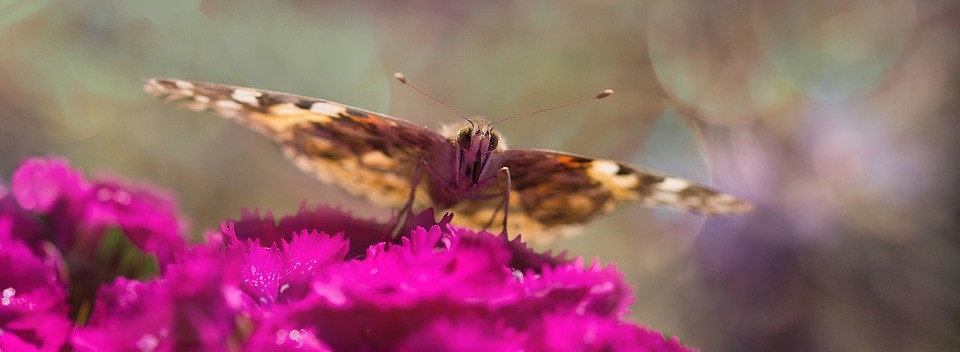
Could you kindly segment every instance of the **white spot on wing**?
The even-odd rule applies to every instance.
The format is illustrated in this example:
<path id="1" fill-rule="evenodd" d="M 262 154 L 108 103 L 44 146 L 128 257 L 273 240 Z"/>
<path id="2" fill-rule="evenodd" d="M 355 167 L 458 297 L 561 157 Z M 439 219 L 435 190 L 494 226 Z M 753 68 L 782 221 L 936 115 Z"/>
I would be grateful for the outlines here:
<path id="1" fill-rule="evenodd" d="M 313 104 L 309 110 L 317 113 L 324 114 L 332 116 L 335 116 L 345 111 L 346 110 L 342 107 L 326 103 L 319 102 Z"/>
<path id="2" fill-rule="evenodd" d="M 174 83 L 178 89 L 191 90 L 195 89 L 195 86 L 191 82 L 179 80 L 175 80 Z"/>
<path id="3" fill-rule="evenodd" d="M 195 101 L 199 103 L 205 104 L 209 104 L 211 101 L 209 97 L 202 95 L 195 95 L 194 98 Z"/>
<path id="4" fill-rule="evenodd" d="M 666 177 L 662 182 L 656 185 L 657 189 L 661 191 L 677 193 L 689 187 L 690 183 L 687 181 L 678 178 L 672 177 Z"/>
<path id="5" fill-rule="evenodd" d="M 235 101 L 231 100 L 218 100 L 214 102 L 214 107 L 218 109 L 233 110 L 238 110 L 242 109 L 242 105 L 241 105 Z"/>
<path id="6" fill-rule="evenodd" d="M 628 174 L 624 175 L 617 175 L 610 177 L 621 187 L 627 189 L 631 189 L 636 188 L 639 184 L 639 177 L 635 174 Z"/>
<path id="7" fill-rule="evenodd" d="M 591 167 L 596 171 L 606 175 L 615 175 L 619 171 L 620 167 L 615 162 L 604 160 L 596 160 L 591 163 Z"/>
<path id="8" fill-rule="evenodd" d="M 237 101 L 243 103 L 253 106 L 259 106 L 259 103 L 257 99 L 261 94 L 260 92 L 242 88 L 237 88 L 230 97 Z"/>
<path id="9" fill-rule="evenodd" d="M 648 200 L 650 205 L 664 204 L 671 205 L 675 205 L 680 204 L 680 196 L 675 193 L 655 192 Z"/>
<path id="10" fill-rule="evenodd" d="M 632 189 L 636 188 L 639 184 L 639 179 L 636 174 L 630 173 L 618 175 L 621 170 L 621 166 L 615 162 L 606 160 L 594 160 L 587 171 L 591 178 L 603 184 L 606 189 L 618 200 L 635 200 L 638 196 Z"/>
<path id="11" fill-rule="evenodd" d="M 154 96 L 161 96 L 169 93 L 169 90 L 164 86 L 156 79 L 149 79 L 144 86 L 144 90 L 148 93 Z"/>

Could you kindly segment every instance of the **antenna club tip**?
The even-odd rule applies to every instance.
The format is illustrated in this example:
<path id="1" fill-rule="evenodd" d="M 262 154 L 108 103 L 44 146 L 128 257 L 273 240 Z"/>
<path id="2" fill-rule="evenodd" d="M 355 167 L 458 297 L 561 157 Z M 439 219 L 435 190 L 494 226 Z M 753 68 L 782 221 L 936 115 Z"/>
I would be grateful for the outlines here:
<path id="1" fill-rule="evenodd" d="M 400 82 L 404 84 L 408 83 L 406 78 L 402 73 L 398 72 L 392 76 Z"/>
<path id="2" fill-rule="evenodd" d="M 614 91 L 610 89 L 605 89 L 596 96 L 597 99 L 602 99 L 606 97 L 610 96 L 614 94 Z"/>

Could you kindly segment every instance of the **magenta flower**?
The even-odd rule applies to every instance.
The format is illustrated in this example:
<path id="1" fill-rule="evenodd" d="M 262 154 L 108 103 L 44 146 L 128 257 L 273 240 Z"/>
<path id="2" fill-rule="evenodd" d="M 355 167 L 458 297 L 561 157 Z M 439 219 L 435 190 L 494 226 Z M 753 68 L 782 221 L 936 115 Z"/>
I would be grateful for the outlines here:
<path id="1" fill-rule="evenodd" d="M 37 253 L 25 243 L 12 238 L 9 227 L 4 228 L 0 224 L 0 293 L 0 351 L 56 351 L 63 345 L 72 327 L 72 323 L 68 317 L 67 291 L 57 274 L 56 260 L 42 253 Z"/>
<path id="2" fill-rule="evenodd" d="M 53 158 L 43 159 L 36 158 L 25 161 L 14 173 L 12 179 L 12 191 L 20 205 L 25 209 L 39 213 L 47 214 L 63 203 L 85 198 L 92 186 L 80 173 L 70 168 L 66 161 Z"/>
<path id="3" fill-rule="evenodd" d="M 66 161 L 52 158 L 42 159 L 27 159 L 12 175 L 11 191 L 22 208 L 40 215 L 49 216 L 50 239 L 61 248 L 72 249 L 74 245 L 85 245 L 99 242 L 107 230 L 115 228 L 123 232 L 124 236 L 140 249 L 156 256 L 163 263 L 168 262 L 174 253 L 186 246 L 181 234 L 185 221 L 178 216 L 176 206 L 169 195 L 145 185 L 130 185 L 124 181 L 113 178 L 91 181 L 85 179 L 81 173 L 72 169 Z"/>
<path id="4" fill-rule="evenodd" d="M 650 352 L 691 351 L 695 350 L 681 345 L 676 337 L 667 340 L 658 332 L 652 331 L 636 325 L 591 314 L 580 315 L 576 314 L 548 314 L 543 317 L 538 326 L 530 329 L 532 335 L 527 345 L 538 351 L 646 351 Z"/>
<path id="5" fill-rule="evenodd" d="M 321 206 L 275 220 L 272 214 L 243 211 L 239 220 L 224 221 L 218 231 L 207 233 L 207 241 L 187 249 L 181 235 L 183 223 L 170 197 L 148 187 L 115 180 L 88 179 L 59 159 L 31 159 L 15 172 L 9 189 L 0 187 L 0 265 L 8 269 L 0 273 L 0 349 L 53 351 L 68 348 L 80 351 L 332 351 L 336 350 L 633 351 L 691 351 L 677 340 L 623 320 L 634 297 L 614 265 L 586 264 L 582 259 L 536 253 L 520 240 L 452 226 L 450 213 L 437 219 L 432 210 L 408 217 L 398 236 L 391 236 L 392 223 L 358 219 L 337 208 Z"/>
<path id="6" fill-rule="evenodd" d="M 612 266 L 602 267 L 597 263 L 585 268 L 581 259 L 566 261 L 550 257 L 537 256 L 520 244 L 485 232 L 480 233 L 448 225 L 449 216 L 427 228 L 420 227 L 395 239 L 370 245 L 364 253 L 348 252 L 346 259 L 342 255 L 345 244 L 340 236 L 319 236 L 311 247 L 333 256 L 322 256 L 324 265 L 314 266 L 307 292 L 277 304 L 259 306 L 264 311 L 245 349 L 253 351 L 274 349 L 329 350 L 464 350 L 484 346 L 484 350 L 557 350 L 557 338 L 545 334 L 545 329 L 560 329 L 565 336 L 562 350 L 628 350 L 689 351 L 675 341 L 622 320 L 632 299 L 621 275 Z M 343 219 L 336 209 L 320 208 L 315 212 L 300 211 L 295 217 L 282 219 L 280 223 L 298 223 L 310 229 L 323 228 L 323 219 Z M 269 215 L 260 226 L 249 212 L 243 220 L 247 229 L 274 229 Z M 223 227 L 229 236 L 252 238 L 252 233 L 238 234 L 235 226 L 226 223 Z M 429 211 L 417 216 L 421 224 L 434 215 Z M 375 238 L 377 234 L 359 233 L 361 239 Z M 353 240 L 353 232 L 344 232 L 343 239 Z M 372 230 L 376 226 L 355 226 Z M 521 264 L 537 262 L 539 267 Z M 276 232 L 266 231 L 272 237 Z"/>
<path id="7" fill-rule="evenodd" d="M 234 239 L 234 243 L 227 246 L 227 252 L 239 247 L 245 254 L 239 268 L 240 282 L 238 287 L 254 301 L 263 304 L 269 304 L 280 300 L 288 302 L 300 299 L 307 290 L 315 276 L 331 265 L 338 265 L 343 261 L 347 252 L 348 243 L 341 234 L 334 236 L 303 230 L 300 235 L 293 235 L 289 241 L 281 241 L 280 249 L 275 245 L 268 247 L 261 247 L 258 241 L 245 240 L 245 244 Z"/>
<path id="8" fill-rule="evenodd" d="M 180 260 L 170 265 L 162 278 L 146 282 L 119 278 L 111 285 L 104 285 L 98 293 L 93 313 L 86 327 L 76 330 L 71 338 L 72 346 L 79 351 L 181 351 L 185 350 L 226 351 L 232 346 L 239 346 L 239 324 L 242 320 L 240 294 L 236 289 L 238 278 L 223 267 L 239 267 L 239 258 L 222 255 L 219 251 L 203 246 L 197 246 Z"/>
<path id="9" fill-rule="evenodd" d="M 525 350 L 529 336 L 528 332 L 520 332 L 503 324 L 493 323 L 488 320 L 470 318 L 455 320 L 441 318 L 432 322 L 403 338 L 397 345 L 396 350 L 404 352 L 429 351 L 490 351 L 495 352 L 520 351 Z"/>
<path id="10" fill-rule="evenodd" d="M 84 224 L 93 228 L 101 228 L 118 227 L 131 242 L 143 251 L 156 255 L 161 262 L 165 263 L 173 258 L 173 254 L 185 248 L 185 242 L 181 235 L 186 221 L 180 218 L 175 204 L 170 196 L 159 190 L 146 185 L 131 185 L 120 179 L 112 179 L 96 182 L 90 191 L 95 198 L 88 201 L 84 217 Z"/>
<path id="11" fill-rule="evenodd" d="M 11 240 L 22 241 L 30 246 L 30 247 L 39 251 L 44 240 L 43 229 L 41 222 L 36 219 L 32 213 L 20 207 L 16 201 L 9 194 L 5 194 L 0 197 L 0 240 Z"/>
<path id="12" fill-rule="evenodd" d="M 185 248 L 185 242 L 181 236 L 183 220 L 176 214 L 176 208 L 170 197 L 144 186 L 132 186 L 122 181 L 88 180 L 62 160 L 52 159 L 29 159 L 14 172 L 9 188 L 4 186 L 0 195 L 0 260 L 4 269 L 0 276 L 0 288 L 4 294 L 0 316 L 0 350 L 60 350 L 75 322 L 85 323 L 100 284 L 110 282 L 119 276 L 148 277 Z"/>

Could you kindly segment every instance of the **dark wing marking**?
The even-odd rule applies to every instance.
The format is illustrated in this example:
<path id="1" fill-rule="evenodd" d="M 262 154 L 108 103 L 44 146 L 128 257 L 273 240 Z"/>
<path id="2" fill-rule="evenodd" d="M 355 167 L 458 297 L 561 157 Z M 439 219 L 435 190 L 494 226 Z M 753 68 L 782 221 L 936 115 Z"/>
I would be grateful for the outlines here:
<path id="1" fill-rule="evenodd" d="M 450 148 L 449 142 L 442 135 L 423 126 L 364 110 L 325 100 L 241 87 L 175 79 L 153 78 L 146 82 L 144 89 L 155 96 L 171 101 L 180 102 L 182 106 L 194 111 L 212 111 L 222 116 L 236 120 L 272 139 L 282 147 L 284 154 L 303 170 L 316 176 L 324 182 L 337 184 L 354 194 L 361 195 L 382 206 L 397 208 L 402 207 L 408 199 L 413 172 L 421 157 Z M 428 197 L 418 191 L 417 200 L 422 206 Z"/>
<path id="2" fill-rule="evenodd" d="M 553 228 L 561 228 L 588 222 L 596 215 L 609 212 L 626 202 L 638 202 L 643 205 L 665 207 L 702 214 L 713 215 L 747 212 L 752 209 L 752 204 L 688 180 L 610 160 L 595 159 L 554 151 L 526 149 L 505 150 L 502 155 L 502 162 L 511 172 L 512 189 L 510 222 L 514 222 L 514 213 L 530 219 L 517 219 L 535 222 L 527 227 L 537 225 L 547 232 Z"/>

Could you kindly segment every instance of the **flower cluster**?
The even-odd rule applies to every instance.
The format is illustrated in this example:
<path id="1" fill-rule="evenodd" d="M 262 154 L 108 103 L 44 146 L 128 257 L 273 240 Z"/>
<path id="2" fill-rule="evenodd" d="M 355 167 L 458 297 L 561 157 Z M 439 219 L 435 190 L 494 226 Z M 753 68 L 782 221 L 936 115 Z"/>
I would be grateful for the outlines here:
<path id="1" fill-rule="evenodd" d="M 202 243 L 187 248 L 181 237 L 182 222 L 171 199 L 149 188 L 118 181 L 88 180 L 58 159 L 32 159 L 15 172 L 8 191 L 0 187 L 0 264 L 8 270 L 0 271 L 0 350 L 157 351 L 297 351 L 366 350 L 422 351 L 426 350 L 543 351 L 689 351 L 677 341 L 623 320 L 633 296 L 615 267 L 534 252 L 519 240 L 451 226 L 449 213 L 437 220 L 432 210 L 407 217 L 399 236 L 391 236 L 392 224 L 354 218 L 340 209 L 327 207 L 307 208 L 277 221 L 270 213 L 244 212 L 237 221 L 227 220 Z M 156 266 L 141 264 L 152 259 Z"/>
<path id="2" fill-rule="evenodd" d="M 85 323 L 91 313 L 104 314 L 91 306 L 97 291 L 119 277 L 146 278 L 157 274 L 158 270 L 171 262 L 175 254 L 186 250 L 186 244 L 181 235 L 185 222 L 179 216 L 172 198 L 145 185 L 135 185 L 110 177 L 89 180 L 60 159 L 30 159 L 14 172 L 9 187 L 0 187 L 0 274 L 0 350 L 25 351 L 37 350 L 56 351 L 67 345 L 77 326 Z"/>

